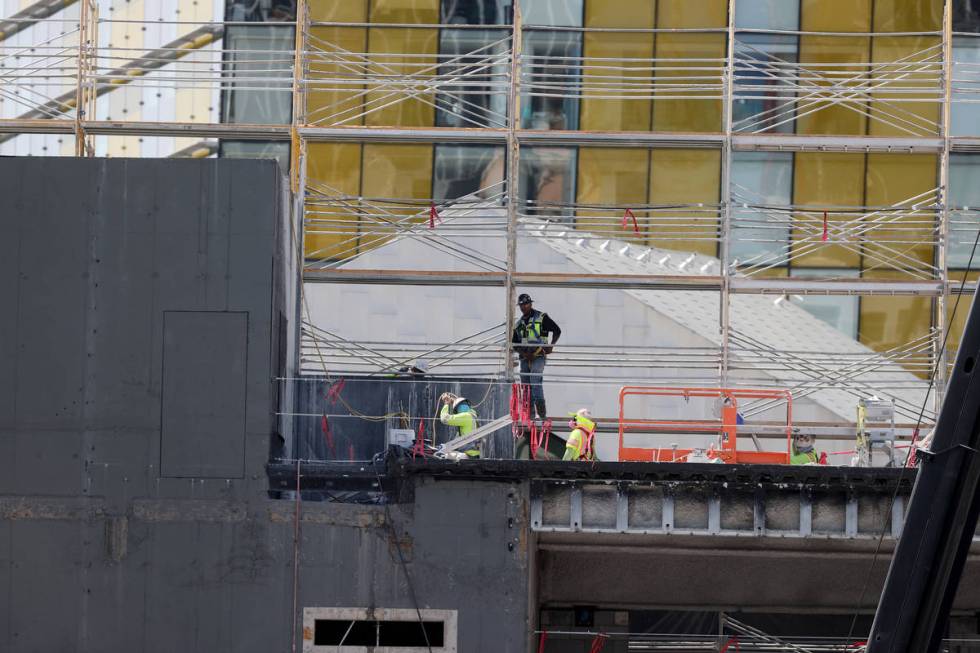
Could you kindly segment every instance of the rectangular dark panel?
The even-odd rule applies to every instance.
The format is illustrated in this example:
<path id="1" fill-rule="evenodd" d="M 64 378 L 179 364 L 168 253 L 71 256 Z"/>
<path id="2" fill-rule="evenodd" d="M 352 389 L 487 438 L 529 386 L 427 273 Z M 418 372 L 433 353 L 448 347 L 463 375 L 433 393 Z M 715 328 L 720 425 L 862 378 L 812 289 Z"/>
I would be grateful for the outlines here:
<path id="1" fill-rule="evenodd" d="M 161 476 L 176 477 L 238 478 L 244 475 L 245 400 L 246 387 L 248 314 L 244 312 L 166 311 L 164 315 L 163 390 L 162 395 Z"/>

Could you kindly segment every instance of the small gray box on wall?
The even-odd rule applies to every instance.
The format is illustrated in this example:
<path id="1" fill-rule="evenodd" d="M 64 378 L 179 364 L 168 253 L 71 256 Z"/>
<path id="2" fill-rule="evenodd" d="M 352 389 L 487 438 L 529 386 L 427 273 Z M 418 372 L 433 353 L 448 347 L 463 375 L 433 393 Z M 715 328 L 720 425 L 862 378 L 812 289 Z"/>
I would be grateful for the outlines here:
<path id="1" fill-rule="evenodd" d="M 192 311 L 165 311 L 164 315 L 161 423 L 161 475 L 168 477 L 238 478 L 244 475 L 248 314 L 244 312 Z"/>

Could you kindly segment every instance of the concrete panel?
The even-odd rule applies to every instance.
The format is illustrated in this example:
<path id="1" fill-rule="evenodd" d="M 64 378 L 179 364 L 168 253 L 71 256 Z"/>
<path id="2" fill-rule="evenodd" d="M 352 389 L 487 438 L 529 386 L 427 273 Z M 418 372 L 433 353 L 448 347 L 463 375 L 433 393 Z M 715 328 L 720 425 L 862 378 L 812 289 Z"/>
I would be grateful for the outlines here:
<path id="1" fill-rule="evenodd" d="M 223 478 L 241 477 L 244 472 L 244 451 L 248 316 L 244 313 L 216 312 L 169 312 L 164 313 L 164 343 L 161 454 L 161 472 L 164 476 Z"/>

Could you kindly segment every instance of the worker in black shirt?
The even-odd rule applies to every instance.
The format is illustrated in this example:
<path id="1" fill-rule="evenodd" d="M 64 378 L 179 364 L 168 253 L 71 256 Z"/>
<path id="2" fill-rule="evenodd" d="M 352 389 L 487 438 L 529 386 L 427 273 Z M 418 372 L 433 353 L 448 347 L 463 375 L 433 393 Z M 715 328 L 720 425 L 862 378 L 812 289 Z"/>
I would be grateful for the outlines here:
<path id="1" fill-rule="evenodd" d="M 561 329 L 547 314 L 533 309 L 533 301 L 528 294 L 524 293 L 518 297 L 518 305 L 522 313 L 514 328 L 512 342 L 520 360 L 520 374 L 522 383 L 530 387 L 531 402 L 538 418 L 542 420 L 547 418 L 546 406 L 542 383 L 546 357 L 551 353 L 561 334 Z"/>

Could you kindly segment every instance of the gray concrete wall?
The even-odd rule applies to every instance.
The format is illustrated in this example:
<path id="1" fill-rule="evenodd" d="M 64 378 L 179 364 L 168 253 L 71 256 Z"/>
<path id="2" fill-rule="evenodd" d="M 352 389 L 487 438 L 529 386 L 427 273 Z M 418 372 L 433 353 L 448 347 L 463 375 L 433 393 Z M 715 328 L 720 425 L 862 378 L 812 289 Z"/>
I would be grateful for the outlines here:
<path id="1" fill-rule="evenodd" d="M 305 606 L 413 607 L 389 529 L 396 528 L 422 606 L 459 609 L 463 650 L 517 651 L 523 645 L 525 604 L 521 604 L 525 554 L 507 547 L 515 501 L 506 485 L 480 490 L 467 483 L 419 489 L 426 502 L 393 508 L 325 505 L 303 505 L 299 547 L 294 549 L 295 505 L 268 499 L 265 469 L 275 422 L 276 376 L 292 366 L 279 360 L 279 312 L 285 313 L 294 334 L 295 268 L 284 264 L 290 255 L 286 183 L 274 162 L 245 160 L 0 159 L 0 563 L 0 651 L 156 651 L 289 651 L 294 635 L 293 591 L 300 613 Z M 181 328 L 164 329 L 167 316 L 209 325 L 207 333 L 189 341 Z M 482 605 L 480 588 L 515 600 Z M 241 330 L 237 353 L 225 340 L 228 325 Z M 473 509 L 486 518 L 485 527 L 465 519 Z M 299 585 L 292 583 L 295 553 L 299 556 Z M 220 409 L 206 394 L 225 397 Z M 229 364 L 243 372 L 227 379 Z"/>

